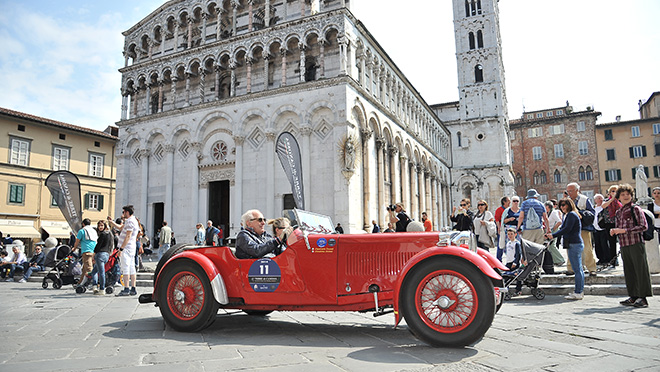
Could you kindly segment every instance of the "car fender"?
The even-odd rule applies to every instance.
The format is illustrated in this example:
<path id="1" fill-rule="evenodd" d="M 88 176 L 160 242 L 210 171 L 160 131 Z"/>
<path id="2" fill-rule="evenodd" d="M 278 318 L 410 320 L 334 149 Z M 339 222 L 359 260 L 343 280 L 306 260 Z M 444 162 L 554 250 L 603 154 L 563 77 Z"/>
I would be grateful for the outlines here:
<path id="1" fill-rule="evenodd" d="M 199 265 L 205 272 L 210 282 L 215 300 L 220 304 L 225 305 L 229 302 L 226 287 L 222 276 L 213 262 L 204 255 L 193 250 L 184 251 L 170 258 L 161 269 L 160 273 L 164 272 L 165 268 L 173 262 L 182 259 L 190 259 Z M 153 294 L 157 293 L 155 287 Z"/>
<path id="2" fill-rule="evenodd" d="M 394 291 L 393 303 L 395 318 L 395 326 L 398 325 L 401 319 L 399 311 L 399 296 L 401 287 L 406 276 L 411 269 L 420 262 L 434 256 L 452 256 L 461 258 L 471 263 L 481 270 L 484 274 L 493 279 L 498 280 L 502 279 L 501 275 L 496 272 L 493 267 L 508 269 L 506 267 L 484 250 L 481 252 L 474 252 L 464 248 L 453 246 L 446 246 L 444 247 L 433 247 L 420 252 L 414 256 L 405 264 L 398 277 Z M 494 261 L 492 262 L 487 256 L 491 256 Z"/>

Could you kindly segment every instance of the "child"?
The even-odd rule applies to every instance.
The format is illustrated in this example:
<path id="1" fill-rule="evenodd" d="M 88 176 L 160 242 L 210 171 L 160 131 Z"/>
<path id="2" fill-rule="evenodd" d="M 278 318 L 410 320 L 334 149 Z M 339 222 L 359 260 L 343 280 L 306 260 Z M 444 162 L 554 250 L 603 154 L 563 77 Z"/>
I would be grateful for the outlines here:
<path id="1" fill-rule="evenodd" d="M 512 227 L 506 228 L 507 240 L 505 250 L 506 259 L 507 261 L 506 266 L 512 271 L 517 269 L 521 267 L 521 259 L 522 253 L 520 241 L 516 240 L 516 229 Z M 513 295 L 517 296 L 521 294 L 522 286 L 522 281 L 518 280 L 517 279 L 515 291 Z M 522 261 L 523 265 L 527 265 L 524 259 Z"/>

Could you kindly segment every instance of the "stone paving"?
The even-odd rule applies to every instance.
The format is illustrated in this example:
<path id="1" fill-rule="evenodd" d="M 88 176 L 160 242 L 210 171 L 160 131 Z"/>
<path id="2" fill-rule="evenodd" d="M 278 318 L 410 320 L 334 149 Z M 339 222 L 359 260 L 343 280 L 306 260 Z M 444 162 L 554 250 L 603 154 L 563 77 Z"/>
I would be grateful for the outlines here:
<path id="1" fill-rule="evenodd" d="M 275 312 L 265 318 L 248 316 L 241 312 L 220 310 L 214 325 L 200 333 L 178 333 L 165 326 L 158 309 L 151 305 L 138 305 L 136 297 L 95 296 L 88 292 L 77 296 L 71 286 L 58 290 L 41 288 L 39 283 L 11 283 L 1 282 L 0 296 L 4 299 L 0 305 L 1 326 L 0 371 L 235 371 L 558 371 L 659 371 L 660 366 L 660 297 L 649 298 L 650 308 L 641 309 L 619 306 L 620 296 L 586 296 L 583 301 L 569 302 L 558 296 L 547 296 L 543 301 L 527 296 L 517 297 L 505 303 L 485 337 L 473 346 L 457 349 L 431 348 L 417 340 L 407 331 L 405 322 L 395 331 L 392 314 L 376 318 L 370 314 L 323 312 Z"/>

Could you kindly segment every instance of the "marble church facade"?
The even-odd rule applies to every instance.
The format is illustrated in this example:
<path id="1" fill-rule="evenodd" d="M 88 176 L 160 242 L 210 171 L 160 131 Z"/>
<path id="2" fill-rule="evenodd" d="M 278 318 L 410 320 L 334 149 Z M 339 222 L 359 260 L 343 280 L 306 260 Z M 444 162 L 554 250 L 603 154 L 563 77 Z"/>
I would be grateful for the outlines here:
<path id="1" fill-rule="evenodd" d="M 174 228 L 179 242 L 191 242 L 195 223 L 210 219 L 224 226 L 227 236 L 237 233 L 242 212 L 257 207 L 268 217 L 276 217 L 292 206 L 291 189 L 275 154 L 275 140 L 282 131 L 292 132 L 301 146 L 306 209 L 331 216 L 349 232 L 369 230 L 372 219 L 386 225 L 386 205 L 402 200 L 412 217 L 419 220 L 421 212 L 426 210 L 436 226 L 449 225 L 452 156 L 451 133 L 364 27 L 350 14 L 348 1 L 251 0 L 247 1 L 170 0 L 124 33 L 126 65 L 122 69 L 122 115 L 117 159 L 117 208 L 132 203 L 151 236 L 164 218 Z M 356 161 L 347 161 L 340 155 L 352 147 L 356 149 Z"/>

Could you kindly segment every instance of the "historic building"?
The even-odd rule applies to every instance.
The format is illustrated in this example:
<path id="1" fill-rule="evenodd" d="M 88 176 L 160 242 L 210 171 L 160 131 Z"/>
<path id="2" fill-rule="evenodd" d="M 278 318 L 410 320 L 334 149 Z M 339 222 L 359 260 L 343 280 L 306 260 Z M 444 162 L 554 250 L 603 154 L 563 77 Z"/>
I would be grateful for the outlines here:
<path id="1" fill-rule="evenodd" d="M 498 207 L 500 198 L 513 193 L 513 177 L 511 171 L 511 163 L 508 116 L 501 42 L 499 27 L 498 0 L 453 0 L 453 9 L 458 79 L 459 101 L 433 105 L 433 110 L 451 132 L 453 157 L 452 176 L 452 203 L 455 207 L 461 198 L 471 198 L 473 205 L 480 199 L 485 199 L 493 210 Z"/>
<path id="2" fill-rule="evenodd" d="M 103 132 L 77 126 L 3 108 L 0 108 L 0 157 L 0 193 L 3 197 L 0 202 L 0 231 L 15 238 L 25 238 L 28 248 L 33 239 L 39 239 L 51 236 L 58 238 L 68 238 L 70 229 L 60 210 L 44 183 L 50 172 L 58 170 L 67 170 L 77 175 L 81 184 L 81 195 L 83 199 L 83 216 L 95 220 L 104 219 L 114 211 L 115 195 L 115 151 L 118 140 L 116 127 L 109 127 Z"/>
<path id="3" fill-rule="evenodd" d="M 119 183 L 116 212 L 124 204 L 133 204 L 152 234 L 163 219 L 168 220 L 181 242 L 192 241 L 195 223 L 210 219 L 223 226 L 227 235 L 237 233 L 242 212 L 256 207 L 272 218 L 294 206 L 291 190 L 275 154 L 275 140 L 284 130 L 294 134 L 301 146 L 306 209 L 331 216 L 349 232 L 365 231 L 372 219 L 386 223 L 386 205 L 401 200 L 412 217 L 419 220 L 421 211 L 427 211 L 435 226 L 448 225 L 452 157 L 450 132 L 367 30 L 350 12 L 348 0 L 285 0 L 195 1 L 173 0 L 167 2 L 124 33 L 126 66 L 122 68 L 122 119 L 119 123 L 121 140 L 117 150 Z M 496 126 L 504 123 L 489 120 L 475 126 Z"/>
<path id="4" fill-rule="evenodd" d="M 647 176 L 649 190 L 660 185 L 660 117 L 658 110 L 660 103 L 660 92 L 654 92 L 645 103 L 640 102 L 640 119 L 597 124 L 595 128 L 597 140 L 599 144 L 598 155 L 601 172 L 601 182 L 603 190 L 613 184 L 628 183 L 635 187 L 637 167 L 642 165 Z"/>
<path id="5" fill-rule="evenodd" d="M 589 107 L 584 111 L 574 111 L 567 101 L 566 106 L 535 111 L 524 112 L 521 119 L 511 120 L 510 125 L 512 155 L 516 194 L 525 196 L 528 189 L 535 188 L 541 195 L 540 200 L 561 199 L 566 186 L 569 182 L 579 182 L 583 194 L 591 197 L 596 193 L 602 192 L 600 183 L 598 155 L 599 147 L 595 130 L 597 117 L 602 114 Z"/>

